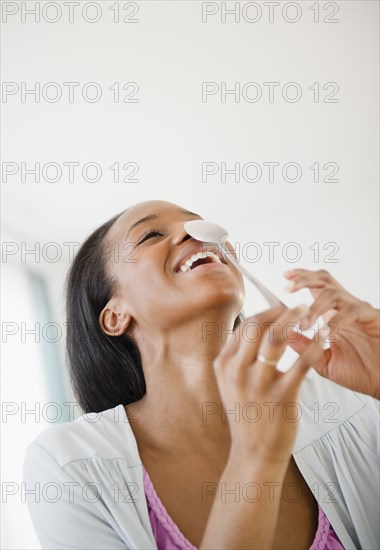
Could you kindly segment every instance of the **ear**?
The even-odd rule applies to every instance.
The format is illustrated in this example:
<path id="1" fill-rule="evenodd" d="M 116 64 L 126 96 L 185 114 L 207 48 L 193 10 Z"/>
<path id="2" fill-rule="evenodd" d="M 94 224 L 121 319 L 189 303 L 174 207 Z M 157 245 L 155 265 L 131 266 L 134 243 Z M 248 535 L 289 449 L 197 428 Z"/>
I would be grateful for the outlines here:
<path id="1" fill-rule="evenodd" d="M 101 328 L 104 333 L 110 336 L 119 336 L 125 333 L 132 321 L 132 317 L 126 312 L 118 311 L 118 307 L 110 301 L 101 312 L 99 316 L 99 323 Z"/>

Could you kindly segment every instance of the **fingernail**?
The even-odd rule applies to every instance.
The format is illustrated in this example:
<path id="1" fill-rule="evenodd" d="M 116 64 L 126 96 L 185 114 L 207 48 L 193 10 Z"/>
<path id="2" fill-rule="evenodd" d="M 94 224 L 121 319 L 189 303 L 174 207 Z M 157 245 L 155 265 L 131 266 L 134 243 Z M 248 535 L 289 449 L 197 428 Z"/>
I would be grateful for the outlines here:
<path id="1" fill-rule="evenodd" d="M 288 275 L 294 273 L 294 271 L 292 270 L 288 270 L 283 272 L 284 275 Z"/>
<path id="2" fill-rule="evenodd" d="M 301 317 L 300 322 L 300 326 L 301 330 L 302 330 L 306 329 L 309 325 L 310 323 L 310 319 L 308 315 L 304 315 L 306 316 Z"/>
<path id="3" fill-rule="evenodd" d="M 284 290 L 287 291 L 292 291 L 295 287 L 295 282 L 293 281 L 291 281 L 285 288 Z"/>

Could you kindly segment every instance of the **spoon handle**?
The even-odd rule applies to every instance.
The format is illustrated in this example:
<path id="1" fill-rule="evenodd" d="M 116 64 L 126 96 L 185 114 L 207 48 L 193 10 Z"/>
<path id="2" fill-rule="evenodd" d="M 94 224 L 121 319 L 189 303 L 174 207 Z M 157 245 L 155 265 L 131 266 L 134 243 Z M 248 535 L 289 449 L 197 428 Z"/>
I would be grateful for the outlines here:
<path id="1" fill-rule="evenodd" d="M 250 280 L 261 293 L 267 301 L 271 307 L 275 307 L 281 305 L 286 307 L 284 303 L 279 300 L 279 299 L 246 269 L 232 256 L 228 254 L 224 251 L 222 246 L 219 243 L 219 246 L 224 255 L 225 258 L 233 262 L 237 269 L 249 280 Z"/>

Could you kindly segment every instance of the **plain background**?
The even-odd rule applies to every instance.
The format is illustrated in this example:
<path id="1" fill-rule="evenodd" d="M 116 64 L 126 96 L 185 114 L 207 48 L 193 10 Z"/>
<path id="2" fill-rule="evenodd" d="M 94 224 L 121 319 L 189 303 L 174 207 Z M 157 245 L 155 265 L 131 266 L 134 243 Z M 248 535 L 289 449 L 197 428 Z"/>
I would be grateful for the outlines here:
<path id="1" fill-rule="evenodd" d="M 267 5 L 256 1 L 263 15 L 253 24 L 243 18 L 245 2 L 208 3 L 218 11 L 202 23 L 203 2 L 138 2 L 137 23 L 122 22 L 132 9 L 119 1 L 120 21 L 114 23 L 115 2 L 95 2 L 102 14 L 98 22 L 90 23 L 82 17 L 83 1 L 75 10 L 74 22 L 68 22 L 68 9 L 61 1 L 62 17 L 55 24 L 47 20 L 55 17 L 54 5 L 43 15 L 47 2 L 10 2 L 18 11 L 2 22 L 2 82 L 28 88 L 53 82 L 62 90 L 62 99 L 53 103 L 27 95 L 23 103 L 21 92 L 2 97 L 3 324 L 13 322 L 20 330 L 3 342 L 2 402 L 30 405 L 53 401 L 60 390 L 69 396 L 64 373 L 64 334 L 56 343 L 36 342 L 32 334 L 22 339 L 21 324 L 30 329 L 37 323 L 52 322 L 63 328 L 64 316 L 63 282 L 70 263 L 68 243 L 79 243 L 100 224 L 127 207 L 144 200 L 160 199 L 179 204 L 227 227 L 232 244 L 257 243 L 263 255 L 256 263 L 244 257 L 245 265 L 287 304 L 312 303 L 307 290 L 290 297 L 284 290 L 283 271 L 291 268 L 326 269 L 353 294 L 379 307 L 379 260 L 378 187 L 379 7 L 376 1 L 319 2 L 319 22 L 315 22 L 315 2 L 278 3 L 271 23 Z M 16 488 L 3 507 L 3 548 L 39 548 L 20 490 L 22 457 L 26 444 L 49 423 L 44 418 L 14 414 L 2 421 L 2 478 Z M 206 162 L 228 167 L 256 162 L 264 170 L 260 181 L 252 182 L 229 175 L 223 182 L 219 173 L 202 182 L 202 166 Z M 221 97 L 222 82 L 228 89 L 254 82 L 263 92 L 259 102 L 246 101 L 243 95 Z M 137 103 L 114 102 L 111 87 L 117 82 L 122 90 L 126 82 L 138 83 Z M 118 162 L 121 168 L 126 163 L 138 164 L 137 182 L 115 182 L 110 167 Z M 295 184 L 281 178 L 281 168 L 292 161 L 302 168 L 302 177 Z M 103 172 L 99 182 L 84 181 L 80 170 L 88 163 L 97 163 Z M 103 92 L 100 101 L 92 103 L 82 98 L 83 86 L 94 81 Z M 64 172 L 58 182 L 44 181 L 42 166 L 56 162 Z M 285 101 L 281 92 L 288 82 L 296 82 L 303 95 L 298 102 Z M 338 182 L 324 182 L 326 162 L 339 166 Z M 41 166 L 40 184 L 31 175 L 21 178 L 22 162 L 29 170 L 37 161 Z M 256 293 L 247 288 L 246 315 L 253 314 L 259 302 Z M 29 15 L 22 22 L 22 4 L 42 10 L 39 24 Z M 202 101 L 202 82 L 216 82 L 219 92 Z M 339 86 L 335 103 L 322 101 L 333 88 L 322 88 L 332 82 Z M 63 163 L 81 163 L 71 183 Z M 267 162 L 280 163 L 273 182 L 268 181 Z M 66 82 L 78 82 L 73 103 L 69 102 Z M 12 163 L 19 171 L 13 176 L 4 177 L 4 163 Z M 317 162 L 321 169 L 320 182 L 314 182 L 310 166 Z M 273 102 L 269 101 L 267 82 L 278 82 Z M 236 7 L 241 16 L 227 15 L 223 24 L 223 9 Z M 296 249 L 287 243 L 296 243 L 302 257 L 294 263 L 289 260 Z M 309 87 L 318 83 L 321 95 L 317 103 Z M 337 6 L 336 23 L 323 22 Z M 268 242 L 277 244 L 272 262 L 269 257 Z M 38 248 L 42 254 L 23 254 L 22 250 Z M 287 22 L 294 17 L 298 8 L 303 13 L 297 22 Z M 15 252 L 4 257 L 4 243 Z M 94 18 L 95 8 L 88 7 L 87 18 Z M 51 261 L 55 250 L 62 251 L 57 261 Z M 320 252 L 317 262 L 310 247 Z M 255 17 L 251 7 L 246 19 Z"/>

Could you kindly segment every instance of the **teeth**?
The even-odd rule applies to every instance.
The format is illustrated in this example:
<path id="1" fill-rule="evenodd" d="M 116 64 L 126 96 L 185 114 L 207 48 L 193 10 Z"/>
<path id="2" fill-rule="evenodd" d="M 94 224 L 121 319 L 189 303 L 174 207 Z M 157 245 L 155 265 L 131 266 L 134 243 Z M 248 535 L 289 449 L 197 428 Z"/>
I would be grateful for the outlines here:
<path id="1" fill-rule="evenodd" d="M 186 272 L 190 270 L 192 264 L 196 261 L 201 258 L 212 257 L 213 261 L 221 263 L 220 259 L 215 253 L 211 252 L 199 252 L 195 254 L 194 254 L 188 259 L 180 267 L 181 272 Z"/>

